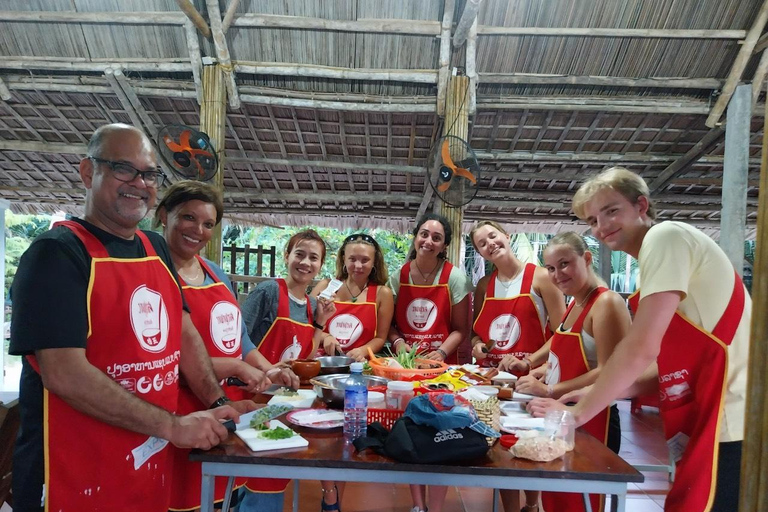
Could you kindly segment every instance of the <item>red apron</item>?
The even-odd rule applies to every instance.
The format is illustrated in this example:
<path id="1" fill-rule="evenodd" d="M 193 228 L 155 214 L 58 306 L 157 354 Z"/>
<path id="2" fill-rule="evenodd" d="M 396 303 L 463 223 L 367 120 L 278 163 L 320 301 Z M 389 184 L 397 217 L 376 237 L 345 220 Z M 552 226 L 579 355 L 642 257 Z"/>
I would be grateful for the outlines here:
<path id="1" fill-rule="evenodd" d="M 519 359 L 529 356 L 540 348 L 547 340 L 547 332 L 542 326 L 537 307 L 531 294 L 534 273 L 537 267 L 529 263 L 524 266 L 522 281 L 519 295 L 509 298 L 495 298 L 495 289 L 497 270 L 492 273 L 487 287 L 481 310 L 473 325 L 474 332 L 486 343 L 493 339 L 496 343 L 485 358 L 481 360 L 481 366 L 488 367 L 497 366 L 503 357 L 510 354 Z"/>
<path id="2" fill-rule="evenodd" d="M 438 349 L 451 332 L 451 313 L 452 301 L 448 282 L 453 265 L 446 261 L 441 272 L 437 285 L 418 285 L 410 284 L 409 277 L 411 260 L 402 267 L 400 275 L 400 286 L 395 307 L 395 322 L 406 343 L 410 346 L 418 345 L 421 351 L 428 352 Z M 457 354 L 455 350 L 445 361 L 448 364 L 458 363 Z"/>
<path id="3" fill-rule="evenodd" d="M 727 382 L 727 349 L 732 341 L 742 316 L 746 292 L 741 278 L 735 273 L 734 286 L 728 306 L 711 333 L 694 324 L 680 313 L 676 312 L 663 338 L 658 358 L 660 411 L 670 452 L 676 462 L 675 479 L 665 501 L 665 512 L 706 512 L 710 510 L 715 495 L 719 445 L 719 423 L 723 408 Z M 638 305 L 639 291 L 629 299 L 634 312 Z"/>
<path id="4" fill-rule="evenodd" d="M 204 270 L 215 282 L 209 285 L 199 286 L 186 285 L 180 276 L 184 296 L 191 313 L 192 320 L 203 340 L 209 356 L 241 358 L 241 314 L 237 302 L 226 284 L 217 280 L 216 275 L 198 255 L 198 260 Z M 171 451 L 173 462 L 173 481 L 170 506 L 170 510 L 189 510 L 200 507 L 201 469 L 201 463 L 189 460 L 190 449 L 183 449 L 172 446 Z M 182 415 L 206 409 L 208 405 L 201 402 L 188 387 L 181 387 L 179 391 L 179 402 L 177 414 Z M 214 498 L 216 502 L 224 500 L 227 478 L 216 477 Z M 224 386 L 227 396 L 232 400 L 236 401 L 248 398 L 247 393 L 234 386 Z M 245 484 L 246 478 L 236 478 L 235 489 Z"/>
<path id="5" fill-rule="evenodd" d="M 559 329 L 553 334 L 548 363 L 547 384 L 553 385 L 576 378 L 590 371 L 581 333 L 584 321 L 595 301 L 607 288 L 599 287 L 588 301 L 576 321 L 568 332 Z M 585 509 L 582 495 L 577 493 L 544 492 L 542 494 L 542 502 L 544 510 L 576 512 L 580 512 Z M 605 409 L 583 425 L 582 429 L 607 445 L 610 414 L 610 407 Z M 604 505 L 604 495 L 590 494 L 591 509 L 596 512 L 602 512 Z M 576 301 L 572 301 L 563 318 L 564 322 Z"/>
<path id="6" fill-rule="evenodd" d="M 306 297 L 308 323 L 301 323 L 290 318 L 289 299 L 287 284 L 284 279 L 276 279 L 279 287 L 277 317 L 257 347 L 260 353 L 272 364 L 291 359 L 304 358 L 309 357 L 312 351 L 314 333 L 315 329 L 312 324 L 313 318 L 310 300 Z M 252 492 L 283 492 L 290 479 L 263 479 L 249 478 L 246 483 L 246 487 Z M 294 346 L 293 340 L 297 341 L 298 345 Z"/>
<path id="7" fill-rule="evenodd" d="M 360 347 L 376 337 L 378 320 L 376 299 L 377 295 L 378 285 L 369 284 L 366 294 L 366 298 L 364 302 L 335 301 L 336 311 L 327 323 L 325 330 L 336 338 L 345 353 L 352 349 Z M 322 345 L 318 349 L 317 356 L 326 355 Z"/>
<path id="8" fill-rule="evenodd" d="M 68 227 L 81 240 L 92 259 L 87 301 L 89 327 L 85 355 L 89 363 L 111 377 L 127 391 L 146 401 L 173 413 L 177 407 L 182 306 L 181 294 L 172 273 L 158 256 L 144 233 L 136 231 L 147 257 L 134 259 L 111 258 L 102 243 L 82 225 L 71 221 L 54 224 Z M 71 407 L 56 395 L 44 390 L 45 511 L 94 511 L 131 512 L 139 509 L 145 512 L 166 512 L 169 504 L 171 463 L 167 441 L 106 424 Z M 39 371 L 34 355 L 28 357 L 34 368 Z"/>

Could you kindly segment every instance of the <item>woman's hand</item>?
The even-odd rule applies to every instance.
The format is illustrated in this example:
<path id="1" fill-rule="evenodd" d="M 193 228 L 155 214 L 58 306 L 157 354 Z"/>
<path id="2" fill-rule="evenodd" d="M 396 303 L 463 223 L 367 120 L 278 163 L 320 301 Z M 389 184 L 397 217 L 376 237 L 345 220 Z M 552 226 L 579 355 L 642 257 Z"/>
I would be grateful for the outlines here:
<path id="1" fill-rule="evenodd" d="M 541 397 L 548 397 L 548 392 L 547 385 L 542 381 L 530 375 L 526 375 L 518 379 L 515 385 L 515 391 L 518 392 Z"/>
<path id="2" fill-rule="evenodd" d="M 526 408 L 529 413 L 538 418 L 545 417 L 548 412 L 559 410 L 567 410 L 569 407 L 558 401 L 550 398 L 535 398 L 528 403 Z"/>
<path id="3" fill-rule="evenodd" d="M 485 351 L 485 344 L 482 342 L 478 342 L 473 345 L 472 352 L 472 356 L 478 361 L 485 359 L 487 356 L 487 351 Z"/>
<path id="4" fill-rule="evenodd" d="M 424 356 L 425 359 L 434 360 L 442 362 L 446 359 L 440 351 L 435 350 L 428 353 Z"/>
<path id="5" fill-rule="evenodd" d="M 572 403 L 577 403 L 589 393 L 594 385 L 590 385 L 582 388 L 571 391 L 566 393 L 557 400 L 563 404 Z"/>
<path id="6" fill-rule="evenodd" d="M 363 347 L 359 347 L 349 351 L 344 355 L 351 357 L 357 362 L 365 362 L 367 357 L 368 351 Z"/>
<path id="7" fill-rule="evenodd" d="M 341 345 L 338 341 L 333 335 L 327 334 L 323 339 L 323 349 L 326 354 L 330 356 L 334 356 L 338 354 L 343 354 L 343 351 Z"/>
<path id="8" fill-rule="evenodd" d="M 406 352 L 410 350 L 410 346 L 404 341 L 399 343 L 396 346 L 396 353 L 401 353 Z"/>
<path id="9" fill-rule="evenodd" d="M 273 383 L 293 388 L 298 390 L 300 383 L 300 379 L 290 368 L 281 366 L 276 366 L 267 371 L 267 375 L 271 381 Z"/>
<path id="10" fill-rule="evenodd" d="M 528 363 L 519 359 L 512 355 L 505 355 L 501 360 L 498 366 L 500 370 L 505 371 L 521 373 L 529 369 Z"/>
<path id="11" fill-rule="evenodd" d="M 530 370 L 528 375 L 529 375 L 537 379 L 541 379 L 545 377 L 547 372 L 548 366 L 547 364 L 543 364 L 531 370 Z"/>
<path id="12" fill-rule="evenodd" d="M 250 393 L 258 393 L 266 389 L 271 383 L 265 372 L 252 366 L 244 361 L 240 361 L 241 364 L 238 364 L 235 368 L 235 372 L 231 376 L 237 378 L 245 384 L 241 388 Z"/>
<path id="13" fill-rule="evenodd" d="M 334 301 L 323 298 L 318 298 L 316 313 L 317 316 L 316 321 L 321 325 L 326 325 L 327 321 L 331 318 L 336 311 L 336 307 Z"/>

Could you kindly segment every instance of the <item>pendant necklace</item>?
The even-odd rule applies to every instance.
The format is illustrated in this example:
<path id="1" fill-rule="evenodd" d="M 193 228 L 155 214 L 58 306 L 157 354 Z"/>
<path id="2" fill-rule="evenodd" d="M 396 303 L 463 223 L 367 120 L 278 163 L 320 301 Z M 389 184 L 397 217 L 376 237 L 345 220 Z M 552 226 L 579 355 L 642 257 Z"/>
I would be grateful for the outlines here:
<path id="1" fill-rule="evenodd" d="M 178 274 L 180 274 L 183 279 L 189 284 L 196 283 L 201 276 L 202 274 L 202 268 L 198 265 L 196 270 L 197 270 L 194 276 L 189 276 L 185 275 L 179 268 Z"/>
<path id="2" fill-rule="evenodd" d="M 440 260 L 438 259 L 437 263 L 433 269 L 428 273 L 426 275 L 423 273 L 415 259 L 414 258 L 413 262 L 418 272 L 421 276 L 423 281 L 424 281 L 424 285 L 429 283 L 428 276 L 431 276 L 437 269 L 440 264 Z"/>
<path id="3" fill-rule="evenodd" d="M 357 302 L 358 297 L 367 289 L 368 285 L 367 283 L 356 295 L 351 292 L 351 290 L 348 285 L 346 280 L 345 279 L 344 285 L 347 289 L 351 297 L 350 302 L 354 303 Z"/>

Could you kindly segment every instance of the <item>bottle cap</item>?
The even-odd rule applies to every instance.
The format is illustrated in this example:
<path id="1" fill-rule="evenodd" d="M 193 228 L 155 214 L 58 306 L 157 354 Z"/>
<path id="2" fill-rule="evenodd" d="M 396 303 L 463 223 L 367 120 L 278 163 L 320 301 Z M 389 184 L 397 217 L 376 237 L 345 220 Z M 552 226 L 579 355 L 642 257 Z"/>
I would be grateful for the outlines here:
<path id="1" fill-rule="evenodd" d="M 359 362 L 352 362 L 350 366 L 350 371 L 353 372 L 362 372 L 364 367 L 363 363 Z"/>
<path id="2" fill-rule="evenodd" d="M 404 381 L 391 381 L 387 383 L 387 389 L 398 391 L 413 391 L 413 383 Z"/>

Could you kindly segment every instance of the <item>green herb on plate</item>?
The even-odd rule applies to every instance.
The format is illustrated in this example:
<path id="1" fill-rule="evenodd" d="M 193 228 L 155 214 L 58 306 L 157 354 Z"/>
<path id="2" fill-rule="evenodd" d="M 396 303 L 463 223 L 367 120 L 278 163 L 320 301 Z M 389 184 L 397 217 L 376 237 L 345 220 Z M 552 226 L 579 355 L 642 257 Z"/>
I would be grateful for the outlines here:
<path id="1" fill-rule="evenodd" d="M 292 437 L 297 434 L 292 430 L 288 428 L 276 427 L 276 428 L 263 431 L 258 435 L 262 438 L 272 440 L 276 440 L 287 439 Z"/>

